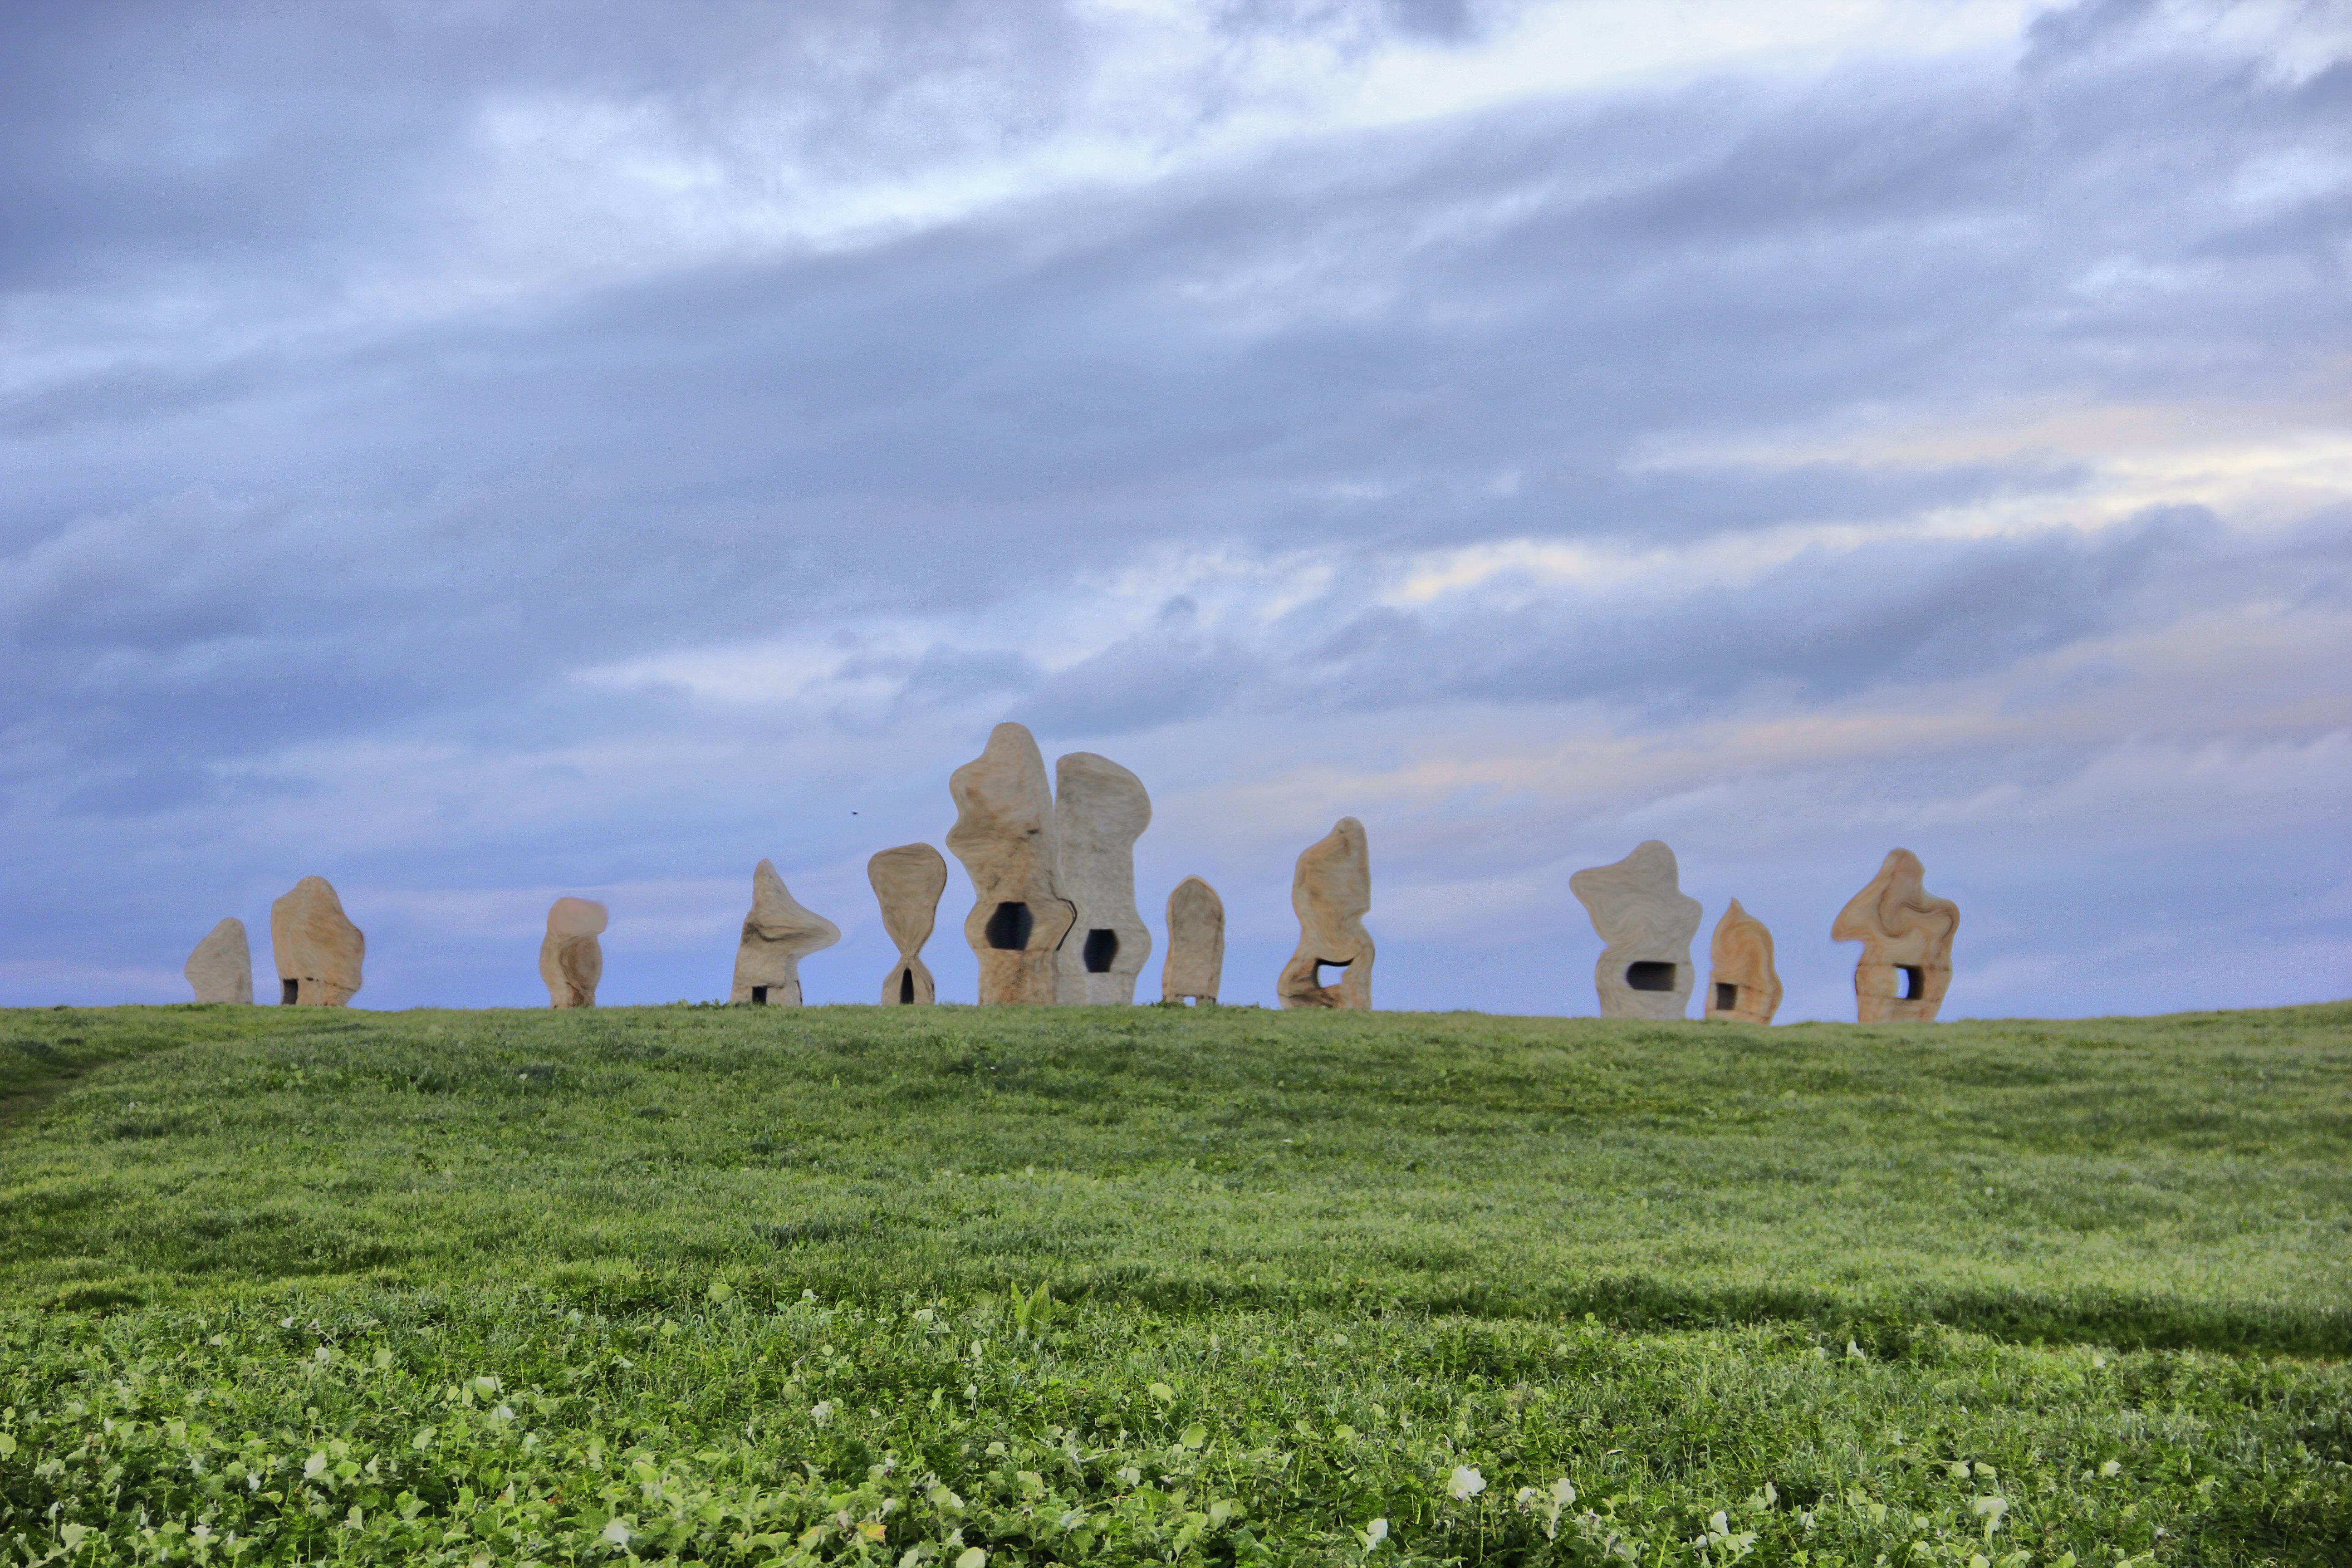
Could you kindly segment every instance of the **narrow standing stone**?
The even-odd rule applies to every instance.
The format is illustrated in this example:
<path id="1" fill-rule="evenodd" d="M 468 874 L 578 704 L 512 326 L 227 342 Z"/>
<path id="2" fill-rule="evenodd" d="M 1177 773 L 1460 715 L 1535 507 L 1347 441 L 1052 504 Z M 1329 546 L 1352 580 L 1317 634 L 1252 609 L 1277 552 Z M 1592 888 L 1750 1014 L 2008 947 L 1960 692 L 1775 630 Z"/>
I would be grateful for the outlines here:
<path id="1" fill-rule="evenodd" d="M 247 932 L 241 921 L 233 917 L 222 920 L 193 950 L 183 971 L 194 990 L 194 1000 L 199 1004 L 252 1005 L 254 999 L 252 964 Z"/>
<path id="2" fill-rule="evenodd" d="M 1163 966 L 1163 1000 L 1173 1002 L 1184 999 L 1213 1005 L 1217 1000 L 1223 955 L 1225 918 L 1221 898 L 1211 885 L 1197 876 L 1185 878 L 1171 894 L 1167 904 L 1168 952 Z"/>
<path id="3" fill-rule="evenodd" d="M 551 1005 L 559 1009 L 595 1006 L 603 963 L 599 939 L 610 918 L 604 904 L 573 897 L 559 898 L 551 907 L 540 957 L 540 972 L 551 993 Z"/>

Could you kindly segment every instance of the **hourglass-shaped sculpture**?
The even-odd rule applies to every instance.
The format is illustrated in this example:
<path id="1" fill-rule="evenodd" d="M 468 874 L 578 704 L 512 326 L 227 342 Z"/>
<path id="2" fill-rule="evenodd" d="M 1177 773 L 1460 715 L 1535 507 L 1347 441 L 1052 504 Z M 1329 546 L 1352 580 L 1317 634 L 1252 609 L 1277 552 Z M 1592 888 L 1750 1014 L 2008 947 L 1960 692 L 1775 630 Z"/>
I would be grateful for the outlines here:
<path id="1" fill-rule="evenodd" d="M 949 880 L 944 858 L 929 844 L 917 843 L 884 849 L 869 858 L 869 879 L 879 903 L 885 929 L 898 948 L 898 961 L 882 988 L 880 1005 L 929 1005 L 936 1002 L 935 980 L 919 955 L 935 926 L 937 906 Z"/>

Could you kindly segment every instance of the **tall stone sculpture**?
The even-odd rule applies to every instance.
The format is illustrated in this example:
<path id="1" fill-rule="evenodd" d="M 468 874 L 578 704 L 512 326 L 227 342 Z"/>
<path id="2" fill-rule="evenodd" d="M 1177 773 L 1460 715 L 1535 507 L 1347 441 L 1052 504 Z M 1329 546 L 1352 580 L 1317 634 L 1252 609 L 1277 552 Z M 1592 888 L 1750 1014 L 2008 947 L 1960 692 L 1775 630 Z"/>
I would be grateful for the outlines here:
<path id="1" fill-rule="evenodd" d="M 1360 921 L 1370 906 L 1368 844 L 1362 825 L 1353 817 L 1342 817 L 1327 837 L 1303 852 L 1296 863 L 1292 899 L 1302 930 L 1299 944 L 1279 976 L 1276 992 L 1283 1007 L 1369 1010 L 1371 1006 L 1371 974 L 1376 949 Z M 1324 986 L 1319 972 L 1322 967 L 1342 967 L 1345 971 L 1337 985 Z"/>
<path id="2" fill-rule="evenodd" d="M 898 949 L 898 962 L 882 989 L 881 1005 L 930 1005 L 936 1001 L 936 983 L 919 955 L 934 928 L 938 903 L 947 886 L 948 874 L 944 858 L 929 844 L 916 843 L 882 850 L 869 859 L 869 880 L 877 897 L 885 928 Z"/>
<path id="3" fill-rule="evenodd" d="M 1167 903 L 1168 951 L 1163 966 L 1163 1000 L 1171 1002 L 1188 999 L 1203 1005 L 1217 1002 L 1224 945 L 1224 912 L 1221 899 L 1212 886 L 1196 876 L 1184 879 L 1171 893 Z"/>
<path id="4" fill-rule="evenodd" d="M 1763 922 L 1746 912 L 1736 898 L 1719 921 L 1711 940 L 1711 965 L 1704 1016 L 1708 1018 L 1769 1026 L 1784 994 L 1775 968 L 1772 936 Z"/>
<path id="5" fill-rule="evenodd" d="M 1679 1019 L 1685 1017 L 1696 974 L 1689 950 L 1704 911 L 1698 901 L 1679 892 L 1677 861 L 1670 847 L 1659 840 L 1642 842 L 1620 863 L 1577 871 L 1570 879 L 1570 889 L 1587 909 L 1595 929 L 1606 944 L 1595 972 L 1601 1016 L 1613 1018 Z"/>
<path id="6" fill-rule="evenodd" d="M 294 889 L 273 902 L 271 911 L 273 954 L 281 987 L 280 1002 L 285 1005 L 342 1006 L 362 988 L 364 934 L 347 919 L 335 890 L 322 877 L 301 878 Z"/>
<path id="7" fill-rule="evenodd" d="M 1093 752 L 1066 754 L 1056 762 L 1055 815 L 1061 888 L 1077 909 L 1074 930 L 1058 950 L 1058 996 L 1066 1004 L 1132 1005 L 1137 980 L 1152 950 L 1152 939 L 1135 905 L 1133 845 L 1151 821 L 1150 803 L 1142 782 L 1126 767 Z"/>
<path id="8" fill-rule="evenodd" d="M 232 917 L 222 920 L 193 950 L 183 971 L 193 987 L 195 1003 L 248 1005 L 254 1001 L 251 960 L 246 929 L 241 921 Z"/>
<path id="9" fill-rule="evenodd" d="M 550 991 L 552 1008 L 594 1007 L 602 967 L 600 937 L 609 922 L 608 910 L 601 903 L 573 897 L 560 898 L 551 906 L 540 958 L 540 972 Z"/>
<path id="10" fill-rule="evenodd" d="M 770 860 L 762 859 L 755 868 L 752 906 L 742 927 L 730 995 L 730 1003 L 798 1006 L 803 1002 L 797 964 L 803 956 L 836 943 L 841 933 L 835 924 L 797 903 Z"/>
<path id="11" fill-rule="evenodd" d="M 1833 941 L 1861 941 L 1864 947 L 1854 975 L 1858 1018 L 1862 1023 L 1935 1021 L 1951 980 L 1950 950 L 1960 915 L 1955 903 L 1925 892 L 1923 865 L 1913 852 L 1898 847 L 1888 854 L 1876 876 L 1842 910 L 1832 928 Z"/>
<path id="12" fill-rule="evenodd" d="M 1076 922 L 1076 908 L 1061 889 L 1055 810 L 1041 753 L 1027 729 L 1007 721 L 994 727 L 982 754 L 952 773 L 949 787 L 960 815 L 945 841 L 966 868 L 978 896 L 963 928 L 979 964 L 979 1003 L 983 1005 L 1055 1003 L 1059 998 L 1058 951 Z"/>

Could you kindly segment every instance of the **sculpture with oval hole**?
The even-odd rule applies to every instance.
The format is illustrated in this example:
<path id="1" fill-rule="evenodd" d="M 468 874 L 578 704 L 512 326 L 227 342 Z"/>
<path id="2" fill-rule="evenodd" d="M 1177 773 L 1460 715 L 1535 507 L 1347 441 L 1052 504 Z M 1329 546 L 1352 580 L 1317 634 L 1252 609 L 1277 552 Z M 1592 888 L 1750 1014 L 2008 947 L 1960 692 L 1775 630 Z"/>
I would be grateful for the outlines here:
<path id="1" fill-rule="evenodd" d="M 1956 904 L 1925 891 L 1923 864 L 1912 851 L 1898 847 L 1887 855 L 1877 875 L 1842 910 L 1831 928 L 1833 941 L 1861 941 L 1864 946 L 1854 974 L 1858 1021 L 1867 1023 L 1935 1021 L 1951 980 L 1951 945 L 1960 916 Z"/>
<path id="2" fill-rule="evenodd" d="M 1360 921 L 1370 907 L 1368 844 L 1363 826 L 1354 817 L 1343 817 L 1324 838 L 1302 852 L 1295 867 L 1292 901 L 1302 929 L 1299 944 L 1278 977 L 1277 993 L 1282 1007 L 1370 1010 L 1374 945 Z M 1328 966 L 1345 970 L 1336 985 L 1323 984 L 1320 971 Z"/>
<path id="3" fill-rule="evenodd" d="M 247 932 L 242 921 L 233 917 L 222 920 L 193 950 L 183 971 L 194 990 L 194 1000 L 200 1004 L 252 1005 L 254 998 L 251 959 Z"/>
<path id="4" fill-rule="evenodd" d="M 574 897 L 562 897 L 551 905 L 540 957 L 540 973 L 550 992 L 551 1007 L 562 1009 L 595 1006 L 602 969 L 601 933 L 608 927 L 609 912 L 603 903 Z"/>
<path id="5" fill-rule="evenodd" d="M 1224 912 L 1221 899 L 1212 886 L 1197 876 L 1185 878 L 1171 894 L 1166 909 L 1169 942 L 1162 975 L 1163 1001 L 1213 1005 L 1217 1002 L 1224 945 Z"/>
<path id="6" fill-rule="evenodd" d="M 944 857 L 928 843 L 914 843 L 879 851 L 868 859 L 869 880 L 877 898 L 885 928 L 898 948 L 898 960 L 881 992 L 881 1005 L 935 1004 L 935 980 L 919 955 L 935 926 L 937 907 L 949 880 Z"/>
<path id="7" fill-rule="evenodd" d="M 798 965 L 802 957 L 836 943 L 840 931 L 829 921 L 797 903 L 770 860 L 762 859 L 755 868 L 753 905 L 742 926 L 730 996 L 732 1004 L 798 1006 L 803 1002 Z"/>
<path id="8" fill-rule="evenodd" d="M 1594 971 L 1601 1016 L 1610 1018 L 1684 1019 L 1696 975 L 1689 951 L 1704 911 L 1698 901 L 1678 891 L 1678 864 L 1672 849 L 1660 840 L 1641 843 L 1620 863 L 1579 871 L 1570 878 L 1570 890 L 1587 909 L 1595 930 L 1606 944 Z"/>
<path id="9" fill-rule="evenodd" d="M 1704 1016 L 1709 1019 L 1769 1025 L 1784 995 L 1775 965 L 1773 941 L 1764 922 L 1747 912 L 1735 898 L 1718 922 L 1711 939 L 1711 963 Z"/>
<path id="10" fill-rule="evenodd" d="M 1055 807 L 1041 752 L 1026 727 L 1009 721 L 995 726 L 981 756 L 950 773 L 950 789 L 959 818 L 945 838 L 947 847 L 964 866 L 977 896 L 963 931 L 978 960 L 980 1005 L 1051 1005 L 1059 999 L 1058 951 L 1075 925 L 1077 910 L 1061 889 Z"/>
<path id="11" fill-rule="evenodd" d="M 271 904 L 273 955 L 281 987 L 280 1002 L 285 1005 L 341 1007 L 362 986 L 365 936 L 346 916 L 335 889 L 322 878 L 310 875 Z"/>
<path id="12" fill-rule="evenodd" d="M 1132 1005 L 1137 980 L 1152 950 L 1152 938 L 1135 904 L 1133 845 L 1151 821 L 1150 801 L 1139 778 L 1125 767 L 1098 754 L 1080 752 L 1063 756 L 1056 762 L 1055 811 L 1060 886 L 1077 910 L 1074 931 L 1058 951 L 1058 997 L 1064 1004 Z"/>

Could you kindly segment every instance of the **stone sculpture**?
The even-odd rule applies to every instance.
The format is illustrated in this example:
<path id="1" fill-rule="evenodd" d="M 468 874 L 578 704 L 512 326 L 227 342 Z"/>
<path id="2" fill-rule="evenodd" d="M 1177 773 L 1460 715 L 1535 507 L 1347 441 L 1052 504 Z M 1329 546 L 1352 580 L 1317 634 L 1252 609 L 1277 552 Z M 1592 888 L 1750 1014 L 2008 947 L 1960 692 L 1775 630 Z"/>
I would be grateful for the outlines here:
<path id="1" fill-rule="evenodd" d="M 233 917 L 222 920 L 193 950 L 183 971 L 194 989 L 194 1000 L 199 1004 L 251 1005 L 254 999 L 251 960 L 247 932 L 242 921 Z"/>
<path id="2" fill-rule="evenodd" d="M 362 987 L 364 934 L 347 919 L 335 890 L 324 879 L 310 875 L 271 905 L 271 931 L 274 959 L 281 987 L 280 1004 L 341 1007 Z"/>
<path id="3" fill-rule="evenodd" d="M 1362 825 L 1353 817 L 1343 817 L 1327 837 L 1300 854 L 1295 868 L 1292 900 L 1302 927 L 1300 942 L 1277 980 L 1278 997 L 1283 1007 L 1370 1010 L 1374 944 L 1360 921 L 1370 907 L 1368 845 Z M 1319 972 L 1322 967 L 1345 968 L 1338 985 L 1324 986 Z"/>
<path id="4" fill-rule="evenodd" d="M 975 905 L 964 923 L 964 933 L 978 960 L 981 1005 L 1052 1004 L 1059 999 L 1058 950 L 1075 924 L 1077 910 L 1061 889 L 1055 810 L 1041 753 L 1026 727 L 1007 721 L 994 727 L 981 757 L 956 769 L 949 781 L 959 818 L 945 838 L 948 847 L 961 861 L 976 890 Z"/>
<path id="5" fill-rule="evenodd" d="M 551 1005 L 559 1009 L 594 1006 L 603 965 L 599 938 L 609 921 L 608 910 L 601 903 L 571 896 L 556 900 L 548 913 L 546 932 L 540 955 L 540 972 L 551 993 Z"/>
<path id="6" fill-rule="evenodd" d="M 1704 1017 L 1769 1026 L 1784 994 L 1775 968 L 1773 941 L 1765 923 L 1747 913 L 1735 898 L 1719 921 L 1712 936 L 1710 973 Z"/>
<path id="7" fill-rule="evenodd" d="M 1898 847 L 1888 854 L 1876 876 L 1841 911 L 1831 929 L 1833 941 L 1861 941 L 1864 947 L 1854 975 L 1858 1020 L 1864 1023 L 1935 1021 L 1951 980 L 1950 950 L 1960 915 L 1955 903 L 1925 892 L 1923 865 L 1913 852 Z"/>
<path id="8" fill-rule="evenodd" d="M 1704 911 L 1698 901 L 1679 892 L 1677 861 L 1670 847 L 1659 840 L 1642 842 L 1620 863 L 1577 871 L 1570 879 L 1570 889 L 1586 908 L 1595 929 L 1606 944 L 1594 971 L 1601 1016 L 1613 1018 L 1677 1019 L 1685 1017 L 1696 974 L 1689 950 Z"/>
<path id="9" fill-rule="evenodd" d="M 1132 1005 L 1138 978 L 1152 950 L 1152 938 L 1135 904 L 1133 845 L 1151 820 L 1150 802 L 1142 782 L 1126 767 L 1093 752 L 1066 754 L 1056 762 L 1055 816 L 1060 886 L 1077 911 L 1073 931 L 1058 950 L 1058 999 L 1066 1004 Z"/>
<path id="10" fill-rule="evenodd" d="M 1186 999 L 1213 1005 L 1217 1000 L 1224 946 L 1224 912 L 1221 899 L 1212 886 L 1196 876 L 1186 878 L 1171 893 L 1167 903 L 1168 950 L 1163 967 L 1163 1000 L 1172 1002 Z"/>
<path id="11" fill-rule="evenodd" d="M 803 956 L 835 944 L 840 937 L 839 928 L 796 901 L 771 861 L 763 858 L 754 869 L 752 907 L 743 922 L 730 1000 L 735 1004 L 798 1006 L 803 1002 L 797 964 Z"/>
<path id="12" fill-rule="evenodd" d="M 936 1001 L 936 982 L 919 954 L 934 929 L 937 907 L 948 883 L 948 872 L 943 856 L 929 844 L 916 843 L 882 850 L 869 859 L 869 880 L 879 901 L 884 927 L 898 948 L 898 963 L 882 988 L 881 1005 L 930 1005 Z"/>

